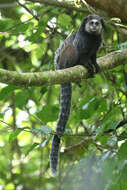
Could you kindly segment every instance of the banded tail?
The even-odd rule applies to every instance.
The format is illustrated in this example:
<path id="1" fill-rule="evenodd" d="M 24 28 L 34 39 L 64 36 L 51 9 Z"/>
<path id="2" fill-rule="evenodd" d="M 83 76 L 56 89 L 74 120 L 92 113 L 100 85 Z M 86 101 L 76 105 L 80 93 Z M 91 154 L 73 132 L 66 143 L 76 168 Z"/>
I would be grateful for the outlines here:
<path id="1" fill-rule="evenodd" d="M 71 101 L 72 91 L 71 83 L 66 83 L 61 85 L 60 100 L 60 106 L 61 104 L 60 110 L 59 117 L 56 129 L 56 132 L 60 133 L 64 133 L 65 132 L 65 128 L 69 117 L 71 105 Z M 53 175 L 56 176 L 57 174 L 57 167 L 58 165 L 59 153 L 60 139 L 62 135 L 54 135 L 53 137 L 51 150 L 50 155 L 50 165 Z"/>

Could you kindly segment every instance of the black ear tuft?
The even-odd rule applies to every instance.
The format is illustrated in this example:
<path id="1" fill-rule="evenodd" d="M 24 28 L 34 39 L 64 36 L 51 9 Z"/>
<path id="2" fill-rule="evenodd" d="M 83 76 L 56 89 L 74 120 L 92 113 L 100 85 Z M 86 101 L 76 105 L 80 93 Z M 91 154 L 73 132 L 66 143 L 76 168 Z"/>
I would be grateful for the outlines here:
<path id="1" fill-rule="evenodd" d="M 79 29 L 80 32 L 84 32 L 84 28 L 88 20 L 88 17 L 84 18 Z"/>
<path id="2" fill-rule="evenodd" d="M 85 27 L 86 22 L 87 24 L 88 18 L 87 16 L 85 19 L 84 17 L 83 24 Z"/>
<path id="3" fill-rule="evenodd" d="M 106 30 L 106 26 L 104 22 L 104 20 L 105 19 L 101 18 L 101 21 L 103 29 Z"/>

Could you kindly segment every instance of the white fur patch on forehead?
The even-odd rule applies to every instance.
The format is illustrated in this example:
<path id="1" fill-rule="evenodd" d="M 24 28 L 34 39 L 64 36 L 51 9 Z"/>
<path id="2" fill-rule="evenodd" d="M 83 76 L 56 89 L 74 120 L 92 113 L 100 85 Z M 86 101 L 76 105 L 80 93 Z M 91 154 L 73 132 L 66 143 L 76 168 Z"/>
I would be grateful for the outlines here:
<path id="1" fill-rule="evenodd" d="M 97 15 L 88 15 L 87 19 L 88 17 L 88 20 L 96 20 L 100 21 L 101 19 L 101 17 Z"/>
<path id="2" fill-rule="evenodd" d="M 94 22 L 98 22 L 98 19 L 91 19 L 90 22 L 92 20 Z"/>

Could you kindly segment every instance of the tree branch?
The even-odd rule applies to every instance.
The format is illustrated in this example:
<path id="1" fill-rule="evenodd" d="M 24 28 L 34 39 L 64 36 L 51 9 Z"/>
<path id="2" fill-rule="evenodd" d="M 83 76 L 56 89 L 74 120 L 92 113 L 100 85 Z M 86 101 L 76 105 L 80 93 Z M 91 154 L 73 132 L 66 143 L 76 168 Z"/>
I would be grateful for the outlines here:
<path id="1" fill-rule="evenodd" d="M 19 73 L 15 71 L 9 71 L 2 69 L 0 69 L 0 82 L 4 83 L 9 84 L 20 86 L 36 86 L 49 85 L 60 84 L 70 82 L 76 82 L 83 79 L 89 78 L 89 74 L 87 70 L 82 66 L 78 65 L 78 66 L 73 67 L 62 70 L 52 71 L 41 72 L 27 73 Z M 114 68 L 115 67 L 122 64 L 122 62 L 126 60 L 127 58 L 127 49 L 126 49 L 122 51 L 115 51 L 103 57 L 97 59 L 97 61 L 100 67 L 100 72 L 103 71 Z"/>
<path id="2" fill-rule="evenodd" d="M 102 10 L 101 11 L 103 10 L 103 14 L 105 10 L 105 13 L 111 17 L 116 17 L 121 19 L 123 23 L 124 22 L 126 25 L 127 21 L 127 6 L 125 6 L 125 0 L 110 0 L 112 1 L 103 0 L 99 1 L 101 0 L 85 0 L 87 3 L 98 10 Z"/>
<path id="3" fill-rule="evenodd" d="M 39 20 L 39 18 L 35 15 L 34 14 L 31 9 L 27 8 L 27 6 L 21 3 L 19 2 L 21 1 L 16 0 L 19 5 L 24 8 L 27 12 L 33 16 L 33 18 L 35 18 L 38 22 Z"/>
<path id="4" fill-rule="evenodd" d="M 18 6 L 17 5 L 17 3 L 0 3 L 0 7 L 1 9 L 4 8 L 10 8 Z"/>
<path id="5" fill-rule="evenodd" d="M 72 11 L 73 10 L 80 12 L 86 13 L 90 13 L 85 9 L 83 8 L 79 8 L 74 5 L 74 4 L 61 1 L 51 0 L 36 0 L 36 4 L 37 2 L 41 4 L 49 5 L 62 8 L 65 8 Z M 26 0 L 34 3 L 35 3 L 35 0 Z"/>

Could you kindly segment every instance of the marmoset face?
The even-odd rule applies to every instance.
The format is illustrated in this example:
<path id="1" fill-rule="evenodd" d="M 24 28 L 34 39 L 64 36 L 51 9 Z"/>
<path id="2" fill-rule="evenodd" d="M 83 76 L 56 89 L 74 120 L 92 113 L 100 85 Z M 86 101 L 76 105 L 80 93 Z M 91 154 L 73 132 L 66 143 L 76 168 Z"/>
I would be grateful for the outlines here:
<path id="1" fill-rule="evenodd" d="M 100 35 L 102 31 L 103 26 L 102 25 L 102 21 L 100 17 L 95 15 L 96 16 L 92 15 L 94 16 L 89 16 L 87 21 L 85 25 L 85 31 L 91 34 Z"/>

